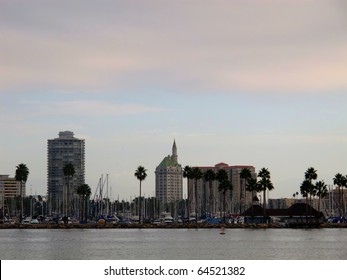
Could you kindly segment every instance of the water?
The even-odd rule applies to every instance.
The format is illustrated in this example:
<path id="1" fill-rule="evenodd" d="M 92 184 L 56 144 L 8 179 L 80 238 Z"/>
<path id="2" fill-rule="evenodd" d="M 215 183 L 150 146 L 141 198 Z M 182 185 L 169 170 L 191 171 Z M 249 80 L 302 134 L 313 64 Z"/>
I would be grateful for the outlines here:
<path id="1" fill-rule="evenodd" d="M 224 259 L 255 260 L 347 260 L 347 229 L 226 229 L 226 235 L 220 235 L 218 229 L 0 229 L 0 259 L 5 260 L 90 260 L 176 260 L 181 259 L 220 260 Z"/>

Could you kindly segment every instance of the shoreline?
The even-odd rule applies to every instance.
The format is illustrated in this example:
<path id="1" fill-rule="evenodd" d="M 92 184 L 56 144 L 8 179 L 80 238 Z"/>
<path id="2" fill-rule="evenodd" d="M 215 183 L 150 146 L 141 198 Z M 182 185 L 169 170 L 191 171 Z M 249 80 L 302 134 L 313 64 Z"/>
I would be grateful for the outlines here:
<path id="1" fill-rule="evenodd" d="M 214 229 L 212 228 L 220 229 L 222 226 L 226 229 L 261 229 L 274 228 L 278 229 L 287 228 L 305 228 L 310 229 L 333 228 L 347 228 L 347 224 L 343 223 L 299 223 L 284 225 L 271 223 L 269 224 L 172 224 L 168 225 L 164 224 L 130 224 L 126 225 L 114 224 L 47 224 L 0 224 L 0 230 L 3 229 Z"/>

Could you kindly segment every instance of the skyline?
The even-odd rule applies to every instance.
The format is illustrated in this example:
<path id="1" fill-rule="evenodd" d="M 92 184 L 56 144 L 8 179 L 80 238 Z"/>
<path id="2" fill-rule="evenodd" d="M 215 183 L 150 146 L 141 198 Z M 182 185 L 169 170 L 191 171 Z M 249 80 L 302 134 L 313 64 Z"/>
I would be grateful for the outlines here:
<path id="1" fill-rule="evenodd" d="M 0 174 L 14 176 L 16 165 L 26 163 L 30 172 L 27 184 L 27 194 L 44 194 L 47 189 L 47 140 L 56 138 L 59 132 L 68 130 L 74 132 L 75 137 L 86 141 L 86 183 L 90 185 L 93 197 L 101 174 L 109 174 L 113 195 L 125 199 L 138 194 L 138 182 L 134 175 L 137 166 L 142 165 L 147 169 L 148 176 L 143 183 L 143 194 L 151 197 L 155 192 L 155 169 L 164 157 L 170 154 L 173 141 L 177 142 L 178 162 L 183 166 L 213 166 L 221 161 L 231 165 L 253 165 L 258 172 L 263 166 L 269 169 L 275 189 L 270 192 L 270 198 L 291 197 L 299 188 L 307 168 L 313 166 L 317 171 L 319 179 L 330 185 L 336 173 L 347 174 L 347 34 L 346 1 L 270 1 L 160 1 L 81 1 L 6 0 L 0 2 L 0 34 L 4 39 L 0 44 Z"/>

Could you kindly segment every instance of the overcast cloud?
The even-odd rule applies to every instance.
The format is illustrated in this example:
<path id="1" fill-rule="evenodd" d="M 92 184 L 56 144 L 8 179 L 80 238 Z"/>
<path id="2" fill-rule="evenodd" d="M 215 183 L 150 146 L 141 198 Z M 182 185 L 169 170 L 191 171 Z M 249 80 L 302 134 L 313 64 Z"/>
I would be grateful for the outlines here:
<path id="1" fill-rule="evenodd" d="M 61 130 L 73 130 L 76 137 L 86 138 L 87 170 L 87 182 L 94 188 L 101 173 L 108 173 L 114 177 L 115 191 L 124 196 L 137 193 L 137 183 L 132 173 L 140 163 L 147 167 L 149 175 L 144 187 L 148 194 L 154 194 L 154 169 L 164 156 L 170 153 L 173 139 L 177 142 L 181 165 L 212 165 L 224 161 L 230 164 L 252 164 L 258 169 L 265 166 L 273 173 L 276 196 L 289 196 L 296 191 L 306 168 L 312 165 L 329 185 L 336 172 L 346 173 L 347 93 L 347 1 L 297 0 L 229 1 L 225 0 L 153 1 L 29 0 L 1 0 L 0 7 L 0 129 L 3 133 L 0 139 L 0 174 L 12 174 L 16 165 L 26 161 L 31 171 L 28 184 L 40 194 L 46 191 L 46 141 L 56 137 Z"/>

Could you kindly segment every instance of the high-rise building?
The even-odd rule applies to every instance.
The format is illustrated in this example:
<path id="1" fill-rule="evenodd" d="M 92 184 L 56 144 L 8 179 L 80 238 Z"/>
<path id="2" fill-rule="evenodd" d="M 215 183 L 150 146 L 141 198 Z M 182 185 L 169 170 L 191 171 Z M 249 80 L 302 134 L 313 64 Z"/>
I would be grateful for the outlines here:
<path id="1" fill-rule="evenodd" d="M 63 170 L 66 164 L 70 163 L 74 166 L 75 173 L 70 180 L 70 198 L 72 198 L 77 187 L 85 183 L 85 140 L 75 138 L 73 132 L 68 131 L 60 132 L 58 138 L 48 140 L 47 153 L 47 177 L 48 195 L 49 211 L 61 214 L 67 212 L 65 203 L 67 199 L 66 186 L 67 182 Z M 72 208 L 74 205 L 70 205 Z"/>
<path id="2" fill-rule="evenodd" d="M 225 163 L 219 163 L 214 166 L 197 167 L 202 171 L 203 175 L 209 169 L 213 170 L 215 174 L 221 169 L 225 170 L 233 186 L 232 191 L 227 191 L 226 196 L 226 213 L 237 214 L 242 212 L 250 206 L 252 202 L 252 193 L 246 191 L 244 180 L 240 178 L 241 171 L 245 168 L 249 169 L 252 177 L 256 177 L 255 168 L 249 165 L 238 165 L 230 166 Z M 223 200 L 221 192 L 218 189 L 219 183 L 216 179 L 207 183 L 204 177 L 197 181 L 197 194 L 195 197 L 194 189 L 195 179 L 188 179 L 189 213 L 194 213 L 196 208 L 198 212 L 198 216 L 204 216 L 205 214 L 213 216 L 221 216 L 223 209 Z M 197 207 L 195 207 L 195 198 L 197 195 Z"/>
<path id="3" fill-rule="evenodd" d="M 157 167 L 155 171 L 156 181 L 155 186 L 156 196 L 163 204 L 168 203 L 179 200 L 183 199 L 183 175 L 182 166 L 178 163 L 178 159 L 176 142 L 174 141 L 172 149 L 172 154 L 165 157 Z"/>

